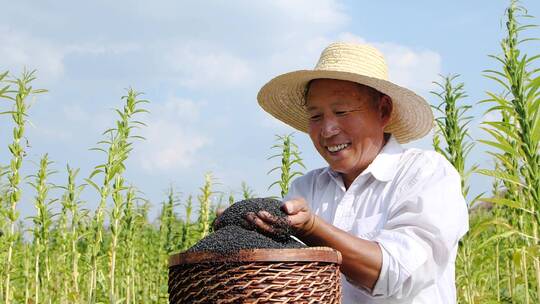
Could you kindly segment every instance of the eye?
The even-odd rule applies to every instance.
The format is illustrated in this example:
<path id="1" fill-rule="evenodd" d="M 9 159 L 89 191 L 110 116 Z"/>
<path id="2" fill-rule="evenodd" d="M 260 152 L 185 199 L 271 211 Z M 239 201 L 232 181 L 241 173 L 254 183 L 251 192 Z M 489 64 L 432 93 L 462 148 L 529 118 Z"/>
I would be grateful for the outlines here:
<path id="1" fill-rule="evenodd" d="M 319 121 L 322 117 L 322 115 L 320 114 L 314 114 L 310 116 L 310 121 Z"/>
<path id="2" fill-rule="evenodd" d="M 350 111 L 342 110 L 338 111 L 335 111 L 335 115 L 338 116 L 345 116 L 345 115 L 349 114 Z"/>

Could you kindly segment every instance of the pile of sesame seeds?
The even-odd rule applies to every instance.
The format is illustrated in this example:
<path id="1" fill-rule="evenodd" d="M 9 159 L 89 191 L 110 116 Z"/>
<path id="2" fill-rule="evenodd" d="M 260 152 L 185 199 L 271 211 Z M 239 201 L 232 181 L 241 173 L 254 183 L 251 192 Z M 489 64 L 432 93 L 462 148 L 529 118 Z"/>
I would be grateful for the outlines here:
<path id="1" fill-rule="evenodd" d="M 307 247 L 302 243 L 290 237 L 292 232 L 285 212 L 281 210 L 282 201 L 269 198 L 253 198 L 234 203 L 233 205 L 226 209 L 216 221 L 215 226 L 215 231 L 191 247 L 187 252 L 198 252 L 207 251 L 216 252 L 222 254 L 233 254 L 242 249 L 267 249 L 298 248 Z M 244 217 L 249 213 L 257 213 L 261 211 L 266 211 L 278 219 L 274 227 L 276 233 L 271 234 L 260 231 Z"/>

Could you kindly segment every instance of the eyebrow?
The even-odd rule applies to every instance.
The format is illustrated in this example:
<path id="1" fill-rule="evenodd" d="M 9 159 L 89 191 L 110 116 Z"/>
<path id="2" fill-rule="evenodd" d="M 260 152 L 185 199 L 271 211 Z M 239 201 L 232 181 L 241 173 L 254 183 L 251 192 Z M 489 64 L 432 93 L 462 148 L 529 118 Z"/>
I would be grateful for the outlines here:
<path id="1" fill-rule="evenodd" d="M 333 106 L 346 105 L 350 105 L 352 104 L 348 101 L 346 101 L 338 100 L 331 105 Z M 318 108 L 315 106 L 307 106 L 306 109 L 308 111 L 316 110 Z"/>

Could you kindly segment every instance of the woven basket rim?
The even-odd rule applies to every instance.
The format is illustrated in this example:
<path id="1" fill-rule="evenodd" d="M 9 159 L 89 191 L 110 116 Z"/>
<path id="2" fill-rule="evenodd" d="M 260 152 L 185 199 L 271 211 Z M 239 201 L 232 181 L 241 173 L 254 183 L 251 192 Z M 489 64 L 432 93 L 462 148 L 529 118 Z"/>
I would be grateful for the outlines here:
<path id="1" fill-rule="evenodd" d="M 171 267 L 185 264 L 206 263 L 239 262 L 322 262 L 335 263 L 340 265 L 342 261 L 342 257 L 340 252 L 330 247 L 309 247 L 305 248 L 269 249 L 251 249 L 239 250 L 236 254 L 226 255 L 214 252 L 195 252 L 174 254 L 169 257 L 169 267 Z"/>

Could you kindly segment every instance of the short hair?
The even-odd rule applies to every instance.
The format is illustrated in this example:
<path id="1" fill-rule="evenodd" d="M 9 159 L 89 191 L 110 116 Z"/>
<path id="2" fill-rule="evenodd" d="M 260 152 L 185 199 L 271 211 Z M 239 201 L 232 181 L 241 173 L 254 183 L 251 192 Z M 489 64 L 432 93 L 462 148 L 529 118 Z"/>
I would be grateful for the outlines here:
<path id="1" fill-rule="evenodd" d="M 385 94 L 373 88 L 359 83 L 354 83 L 356 84 L 359 91 L 366 90 L 367 93 L 370 97 L 371 105 L 376 108 L 379 104 L 380 98 Z M 301 105 L 301 106 L 306 107 L 307 107 L 307 98 L 309 91 L 311 85 L 313 81 L 318 79 L 312 79 L 306 84 L 305 89 L 303 95 L 303 99 Z"/>

